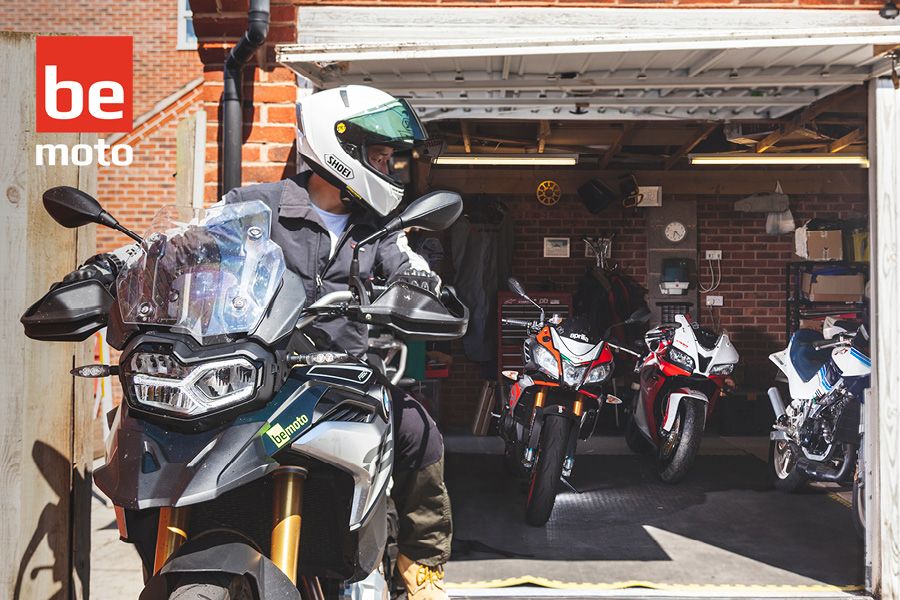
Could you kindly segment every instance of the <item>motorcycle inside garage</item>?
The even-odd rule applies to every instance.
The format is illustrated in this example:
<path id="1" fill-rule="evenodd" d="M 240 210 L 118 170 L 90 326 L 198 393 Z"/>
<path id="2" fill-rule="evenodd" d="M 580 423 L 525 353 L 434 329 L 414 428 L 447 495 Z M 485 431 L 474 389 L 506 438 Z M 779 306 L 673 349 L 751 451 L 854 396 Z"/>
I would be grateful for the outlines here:
<path id="1" fill-rule="evenodd" d="M 635 25 L 627 11 L 567 21 L 566 10 L 545 15 L 568 34 L 530 36 L 526 17 L 515 35 L 544 42 L 527 44 L 504 39 L 465 47 L 458 42 L 464 21 L 456 9 L 436 9 L 433 36 L 406 30 L 402 9 L 361 42 L 335 49 L 345 40 L 325 26 L 335 8 L 301 10 L 300 44 L 280 47 L 279 60 L 320 87 L 364 83 L 407 98 L 434 136 L 446 141 L 440 160 L 415 164 L 412 176 L 418 190 L 449 189 L 463 194 L 464 220 L 444 235 L 411 235 L 414 244 L 469 305 L 472 319 L 464 341 L 410 350 L 429 356 L 415 386 L 446 435 L 446 479 L 453 505 L 454 543 L 446 578 L 454 596 L 757 597 L 848 597 L 875 592 L 893 598 L 895 569 L 896 481 L 897 370 L 884 341 L 898 330 L 890 305 L 897 292 L 896 261 L 900 93 L 895 89 L 897 34 L 864 14 L 836 34 L 831 16 L 808 10 L 802 19 L 760 13 L 753 31 L 726 20 L 703 32 L 704 11 L 665 35 L 617 37 L 613 31 Z M 542 325 L 582 313 L 592 322 L 576 336 L 611 342 L 613 370 L 577 421 L 580 437 L 566 458 L 550 518 L 538 527 L 525 521 L 533 483 L 526 471 L 541 459 L 528 454 L 527 434 L 510 462 L 502 415 L 528 374 L 521 352 L 525 338 L 544 336 Z M 786 489 L 772 431 L 788 429 L 767 389 L 775 387 L 788 414 L 797 391 L 786 369 L 816 374 L 834 347 L 809 346 L 805 359 L 787 348 L 797 331 L 814 331 L 814 339 L 849 340 L 862 324 L 871 339 L 872 384 L 859 397 L 864 436 L 855 431 L 851 472 Z M 674 482 L 661 478 L 664 412 L 644 421 L 644 436 L 626 439 L 644 397 L 634 364 L 680 336 L 664 328 L 648 348 L 644 334 L 677 320 L 685 314 L 702 357 L 726 335 L 740 359 L 716 374 L 709 363 L 701 369 L 719 383 L 709 391 L 699 447 L 686 473 Z M 643 301 L 650 310 L 649 320 L 620 326 Z M 366 22 L 365 9 L 341 9 L 344 21 Z M 806 435 L 834 443 L 833 423 Z M 378 38 L 409 41 L 389 51 L 379 48 Z M 640 32 L 664 27 L 644 12 Z M 769 355 L 787 350 L 788 367 L 779 369 Z M 831 455 L 822 461 L 835 474 L 841 460 Z M 528 299 L 508 287 L 509 275 L 519 282 Z M 864 481 L 855 500 L 852 481 Z"/>

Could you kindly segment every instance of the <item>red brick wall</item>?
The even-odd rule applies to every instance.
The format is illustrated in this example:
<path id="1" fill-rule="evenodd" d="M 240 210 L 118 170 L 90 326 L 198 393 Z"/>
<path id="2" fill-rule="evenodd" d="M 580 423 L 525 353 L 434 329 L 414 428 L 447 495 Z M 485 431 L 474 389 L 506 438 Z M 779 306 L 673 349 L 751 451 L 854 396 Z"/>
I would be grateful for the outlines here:
<path id="1" fill-rule="evenodd" d="M 793 253 L 793 235 L 773 236 L 765 234 L 766 215 L 733 211 L 734 196 L 697 196 L 700 257 L 709 249 L 723 250 L 722 281 L 715 294 L 724 296 L 724 306 L 718 309 L 720 326 L 727 329 L 741 356 L 741 365 L 737 374 L 742 383 L 756 387 L 772 380 L 775 370 L 768 360 L 768 354 L 785 346 L 785 306 L 784 273 L 786 263 L 798 259 Z M 594 258 L 584 258 L 583 236 L 597 236 L 607 232 L 615 232 L 611 259 L 618 262 L 621 270 L 644 285 L 646 258 L 643 212 L 632 209 L 610 209 L 596 216 L 589 214 L 577 199 L 565 198 L 556 206 L 547 208 L 530 198 L 502 198 L 515 217 L 516 248 L 512 271 L 528 290 L 538 290 L 545 281 L 556 283 L 558 291 L 574 291 L 586 268 L 594 264 Z M 470 427 L 483 379 L 481 366 L 467 360 L 461 351 L 461 344 L 454 343 L 453 377 L 443 387 L 441 402 L 441 420 L 445 427 Z M 868 198 L 863 192 L 855 196 L 791 196 L 791 208 L 798 225 L 810 217 L 843 218 L 866 215 Z M 543 236 L 570 237 L 571 259 L 543 259 Z M 701 307 L 700 323 L 708 327 L 713 327 L 711 308 Z M 704 262 L 700 261 L 704 283 L 708 286 L 710 279 Z"/>
<path id="2" fill-rule="evenodd" d="M 177 14 L 178 0 L 131 0 L 127 2 L 116 0 L 31 0 L 15 2 L 11 1 L 0 2 L 0 30 L 31 32 L 47 34 L 98 35 L 129 35 L 134 37 L 134 113 L 135 119 L 150 110 L 155 104 L 201 74 L 201 64 L 195 50 L 176 50 L 177 36 Z"/>

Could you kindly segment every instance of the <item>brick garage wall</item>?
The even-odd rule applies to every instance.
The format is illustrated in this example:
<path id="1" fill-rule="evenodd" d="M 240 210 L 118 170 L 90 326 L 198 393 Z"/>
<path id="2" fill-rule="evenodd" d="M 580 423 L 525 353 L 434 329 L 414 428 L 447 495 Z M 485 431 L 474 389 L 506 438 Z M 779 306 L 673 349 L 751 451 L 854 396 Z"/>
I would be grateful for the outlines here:
<path id="1" fill-rule="evenodd" d="M 269 32 L 265 46 L 256 53 L 244 71 L 242 94 L 244 114 L 242 184 L 277 181 L 296 172 L 294 144 L 296 134 L 295 105 L 297 89 L 292 71 L 275 63 L 275 45 L 296 41 L 296 7 L 289 1 L 272 0 L 271 4 Z M 216 202 L 223 192 L 219 187 L 222 136 L 219 120 L 219 104 L 223 88 L 222 81 L 223 65 L 228 53 L 246 29 L 248 0 L 191 0 L 195 29 L 199 39 L 205 81 L 202 99 L 208 120 L 205 200 L 209 202 Z"/>
<path id="2" fill-rule="evenodd" d="M 47 34 L 134 36 L 134 114 L 136 118 L 148 111 L 159 101 L 177 90 L 200 74 L 201 63 L 195 50 L 177 50 L 177 9 L 179 0 L 130 0 L 126 2 L 119 0 L 32 0 L 15 2 L 11 1 L 0 2 L 0 30 L 32 32 Z"/>
<path id="3" fill-rule="evenodd" d="M 793 254 L 793 235 L 773 236 L 765 234 L 766 215 L 733 211 L 733 204 L 740 196 L 690 196 L 698 201 L 699 252 L 702 257 L 707 249 L 723 250 L 721 286 L 713 293 L 724 296 L 724 306 L 717 309 L 705 307 L 702 293 L 699 320 L 704 326 L 712 328 L 716 319 L 709 311 L 718 310 L 718 323 L 727 330 L 741 355 L 741 365 L 737 374 L 739 382 L 755 387 L 773 380 L 775 369 L 768 361 L 768 354 L 786 346 L 784 273 L 786 262 L 799 259 Z M 574 292 L 585 270 L 594 264 L 594 258 L 585 258 L 582 236 L 597 236 L 614 231 L 612 258 L 623 272 L 645 285 L 646 255 L 644 213 L 633 209 L 610 209 L 596 216 L 588 213 L 577 199 L 565 197 L 554 207 L 544 207 L 532 198 L 504 197 L 503 201 L 514 215 L 516 243 L 512 271 L 528 290 L 541 290 L 547 281 L 554 283 L 559 291 Z M 442 426 L 450 428 L 469 428 L 475 412 L 484 375 L 480 365 L 467 360 L 461 350 L 461 343 L 453 343 L 454 364 L 451 378 L 443 386 L 440 406 Z M 798 224 L 810 218 L 847 218 L 867 215 L 868 197 L 863 193 L 853 196 L 791 196 L 791 209 Z M 544 236 L 570 237 L 571 259 L 543 259 Z M 700 262 L 704 284 L 711 281 L 704 260 Z"/>

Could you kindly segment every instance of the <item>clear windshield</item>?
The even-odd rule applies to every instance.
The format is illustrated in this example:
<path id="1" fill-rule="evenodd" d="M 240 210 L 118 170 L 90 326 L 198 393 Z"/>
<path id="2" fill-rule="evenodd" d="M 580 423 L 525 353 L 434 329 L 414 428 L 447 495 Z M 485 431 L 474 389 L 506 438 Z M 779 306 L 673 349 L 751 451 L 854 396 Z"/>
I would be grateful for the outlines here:
<path id="1" fill-rule="evenodd" d="M 117 280 L 117 296 L 123 320 L 127 323 L 160 325 L 190 334 L 202 344 L 216 336 L 250 332 L 256 328 L 279 286 L 285 267 L 282 249 L 270 239 L 271 210 L 259 200 L 232 204 L 218 204 L 204 210 L 173 206 L 165 207 L 158 212 L 144 238 L 141 255 L 127 264 Z"/>

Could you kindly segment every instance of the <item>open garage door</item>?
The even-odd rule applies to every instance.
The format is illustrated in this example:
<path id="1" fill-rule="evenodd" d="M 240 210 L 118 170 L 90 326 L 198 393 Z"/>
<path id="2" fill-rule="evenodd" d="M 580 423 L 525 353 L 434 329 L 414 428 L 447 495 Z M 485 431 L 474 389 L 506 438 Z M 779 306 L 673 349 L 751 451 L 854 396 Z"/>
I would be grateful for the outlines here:
<path id="1" fill-rule="evenodd" d="M 300 7 L 297 44 L 279 46 L 277 59 L 322 89 L 348 84 L 372 85 L 409 100 L 432 131 L 447 139 L 452 153 L 566 154 L 576 157 L 575 168 L 551 173 L 566 195 L 599 172 L 615 178 L 628 173 L 681 197 L 711 198 L 731 210 L 731 196 L 750 195 L 774 180 L 794 182 L 790 191 L 836 207 L 851 196 L 866 197 L 866 171 L 758 167 L 700 171 L 687 169 L 687 155 L 711 141 L 740 145 L 748 155 L 775 151 L 865 154 L 868 137 L 864 83 L 892 70 L 887 53 L 900 45 L 900 28 L 871 11 L 747 10 L 511 9 Z M 454 559 L 448 567 L 448 583 L 459 596 L 541 595 L 535 586 L 565 590 L 567 594 L 640 596 L 642 587 L 688 597 L 843 597 L 865 589 L 863 548 L 853 530 L 844 496 L 825 490 L 809 495 L 781 495 L 766 482 L 767 438 L 706 438 L 697 461 L 697 476 L 674 487 L 660 484 L 643 459 L 625 453 L 621 438 L 592 438 L 578 461 L 576 488 L 558 498 L 561 514 L 541 530 L 524 525 L 514 481 L 502 478 L 502 445 L 493 440 L 448 437 L 447 475 L 456 521 Z M 430 183 L 488 197 L 533 196 L 538 171 L 441 167 L 432 170 Z M 634 235 L 632 259 L 655 285 L 650 245 Z M 729 235 L 763 247 L 769 238 L 730 228 Z M 686 220 L 689 240 L 699 226 L 698 199 L 692 198 L 694 221 Z M 780 347 L 753 348 L 759 362 Z M 648 216 L 646 239 L 654 236 Z M 702 218 L 713 222 L 710 208 Z"/>

